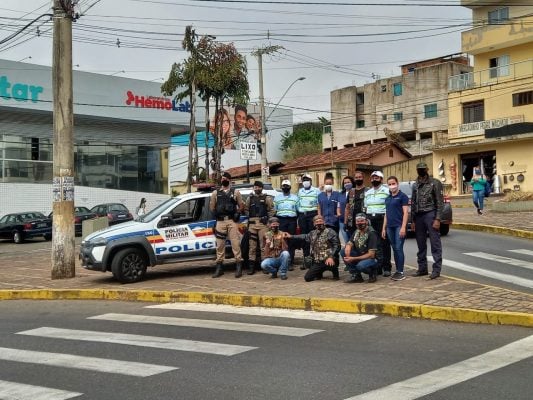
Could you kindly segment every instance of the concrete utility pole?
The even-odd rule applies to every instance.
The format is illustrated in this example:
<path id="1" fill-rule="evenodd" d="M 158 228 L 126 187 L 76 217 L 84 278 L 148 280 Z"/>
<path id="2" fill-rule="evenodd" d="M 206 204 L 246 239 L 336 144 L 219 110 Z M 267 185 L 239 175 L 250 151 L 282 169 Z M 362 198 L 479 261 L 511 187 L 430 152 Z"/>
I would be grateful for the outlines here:
<path id="1" fill-rule="evenodd" d="M 284 48 L 281 46 L 268 46 L 258 49 L 251 53 L 252 55 L 257 57 L 258 61 L 259 77 L 259 92 L 260 114 L 262 130 L 261 131 L 261 145 L 262 149 L 261 158 L 261 174 L 263 182 L 269 182 L 269 175 L 267 157 L 267 142 L 266 138 L 267 132 L 265 110 L 264 102 L 263 79 L 262 56 L 264 54 L 272 54 Z"/>
<path id="2" fill-rule="evenodd" d="M 72 69 L 72 5 L 70 0 L 64 1 L 54 0 L 53 51 L 53 66 L 52 70 L 53 92 L 53 129 L 54 133 L 53 144 L 53 230 L 52 253 L 52 279 L 71 278 L 75 276 L 75 243 L 74 220 L 74 163 L 73 140 L 73 104 Z M 61 3 L 65 4 L 66 10 L 62 7 Z"/>

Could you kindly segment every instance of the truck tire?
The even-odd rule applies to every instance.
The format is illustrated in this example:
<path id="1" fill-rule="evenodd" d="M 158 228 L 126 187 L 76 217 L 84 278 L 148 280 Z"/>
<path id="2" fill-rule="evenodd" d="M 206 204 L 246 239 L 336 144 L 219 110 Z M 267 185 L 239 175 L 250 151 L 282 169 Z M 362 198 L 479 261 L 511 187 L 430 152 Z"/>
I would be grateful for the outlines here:
<path id="1" fill-rule="evenodd" d="M 440 234 L 441 236 L 445 236 L 449 233 L 450 225 L 448 224 L 441 224 L 440 229 Z"/>
<path id="2" fill-rule="evenodd" d="M 121 283 L 132 283 L 141 281 L 144 277 L 147 269 L 147 262 L 145 254 L 140 250 L 136 248 L 125 248 L 117 252 L 113 258 L 111 266 L 113 276 Z"/>

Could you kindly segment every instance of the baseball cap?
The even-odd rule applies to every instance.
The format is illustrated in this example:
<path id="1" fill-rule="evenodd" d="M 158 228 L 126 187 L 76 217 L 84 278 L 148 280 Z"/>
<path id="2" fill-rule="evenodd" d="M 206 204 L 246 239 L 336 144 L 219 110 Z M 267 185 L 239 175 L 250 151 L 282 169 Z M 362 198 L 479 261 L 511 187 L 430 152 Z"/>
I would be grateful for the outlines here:
<path id="1" fill-rule="evenodd" d="M 416 167 L 418 169 L 427 169 L 428 167 L 426 163 L 425 162 L 421 162 L 417 164 Z"/>
<path id="2" fill-rule="evenodd" d="M 383 173 L 380 171 L 373 171 L 371 175 L 371 177 L 373 176 L 377 176 L 383 179 L 384 177 Z"/>
<path id="3" fill-rule="evenodd" d="M 281 183 L 282 186 L 286 185 L 287 186 L 291 186 L 291 184 L 290 180 L 285 179 L 285 181 L 284 179 Z"/>
<path id="4" fill-rule="evenodd" d="M 224 177 L 228 179 L 231 179 L 231 177 L 230 173 L 226 172 L 223 172 L 222 175 L 222 177 Z"/>
<path id="5" fill-rule="evenodd" d="M 301 179 L 304 180 L 312 180 L 311 175 L 306 173 L 306 174 L 303 175 Z"/>

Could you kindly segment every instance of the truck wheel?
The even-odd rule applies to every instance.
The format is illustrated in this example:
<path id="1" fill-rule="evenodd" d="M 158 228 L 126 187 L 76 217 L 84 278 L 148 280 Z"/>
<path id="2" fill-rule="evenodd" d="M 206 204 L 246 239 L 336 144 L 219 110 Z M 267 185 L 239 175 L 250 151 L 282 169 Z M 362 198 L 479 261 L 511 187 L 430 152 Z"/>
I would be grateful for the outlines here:
<path id="1" fill-rule="evenodd" d="M 449 233 L 450 225 L 448 224 L 441 224 L 440 229 L 440 234 L 441 236 L 445 236 Z"/>
<path id="2" fill-rule="evenodd" d="M 113 275 L 120 283 L 132 283 L 140 281 L 143 279 L 146 272 L 147 266 L 146 257 L 141 250 L 134 248 L 126 248 L 117 252 L 113 258 L 111 266 Z"/>
<path id="3" fill-rule="evenodd" d="M 24 238 L 22 233 L 19 231 L 14 231 L 13 234 L 13 242 L 17 244 L 23 243 L 24 242 Z"/>

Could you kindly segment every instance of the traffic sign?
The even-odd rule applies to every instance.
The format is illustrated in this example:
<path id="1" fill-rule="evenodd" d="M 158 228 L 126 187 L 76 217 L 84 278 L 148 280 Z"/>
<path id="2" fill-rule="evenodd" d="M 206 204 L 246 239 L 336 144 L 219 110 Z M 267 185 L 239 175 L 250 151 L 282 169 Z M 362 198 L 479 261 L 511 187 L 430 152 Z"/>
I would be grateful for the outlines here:
<path id="1" fill-rule="evenodd" d="M 257 158 L 257 141 L 253 138 L 248 138 L 246 139 L 241 139 L 240 142 L 240 158 L 243 160 L 256 160 Z"/>

